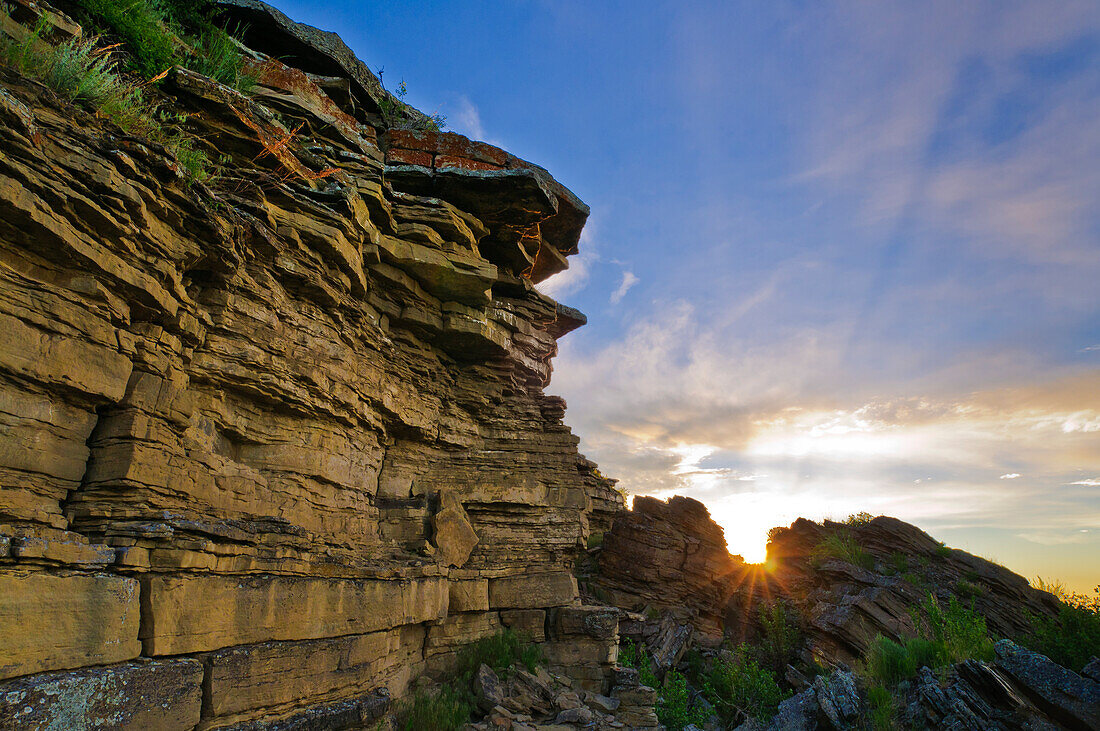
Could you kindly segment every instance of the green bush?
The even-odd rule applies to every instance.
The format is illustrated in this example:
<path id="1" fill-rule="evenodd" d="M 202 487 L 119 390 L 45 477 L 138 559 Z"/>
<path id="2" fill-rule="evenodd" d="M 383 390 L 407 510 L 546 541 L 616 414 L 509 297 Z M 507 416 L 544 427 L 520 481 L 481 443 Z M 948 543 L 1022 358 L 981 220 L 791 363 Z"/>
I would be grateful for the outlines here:
<path id="1" fill-rule="evenodd" d="M 974 598 L 984 596 L 986 592 L 983 586 L 964 579 L 960 579 L 956 584 L 955 590 L 957 595 L 963 598 Z"/>
<path id="2" fill-rule="evenodd" d="M 127 133 L 143 136 L 165 146 L 175 155 L 189 182 L 206 180 L 210 177 L 208 158 L 204 152 L 195 148 L 195 139 L 181 131 L 179 125 L 186 119 L 179 115 L 163 115 L 158 113 L 154 105 L 146 100 L 142 88 L 128 81 L 117 73 L 108 48 L 98 48 L 99 37 L 91 36 L 71 40 L 54 47 L 39 41 L 44 26 L 40 24 L 23 42 L 0 41 L 0 60 L 21 74 L 40 80 L 64 98 L 87 107 L 113 122 Z"/>
<path id="3" fill-rule="evenodd" d="M 950 558 L 953 554 L 953 549 L 946 546 L 943 542 L 939 542 L 935 550 L 936 555 L 941 558 Z"/>
<path id="4" fill-rule="evenodd" d="M 620 649 L 618 658 L 619 663 L 638 670 L 641 684 L 650 687 L 657 688 L 659 684 L 652 667 L 652 663 L 644 645 L 636 645 L 627 637 L 620 644 Z"/>
<path id="5" fill-rule="evenodd" d="M 462 648 L 458 653 L 456 671 L 459 677 L 470 680 L 483 663 L 498 673 L 504 673 L 513 663 L 519 663 L 532 672 L 544 661 L 541 648 L 537 645 L 529 642 L 519 634 L 510 629 L 505 629 L 500 632 L 480 639 Z"/>
<path id="6" fill-rule="evenodd" d="M 94 36 L 74 39 L 54 47 L 40 41 L 45 25 L 41 23 L 23 42 L 6 42 L 3 46 L 3 61 L 21 74 L 36 78 L 70 101 L 82 103 L 103 113 L 128 131 L 145 118 L 145 107 L 140 88 L 126 82 L 115 73 L 109 52 L 97 48 L 98 38 Z"/>
<path id="7" fill-rule="evenodd" d="M 700 726 L 705 724 L 711 714 L 700 704 L 693 704 L 686 677 L 673 669 L 669 669 L 658 691 L 658 700 L 656 711 L 659 722 L 672 731 L 681 731 L 685 726 L 693 724 Z"/>
<path id="8" fill-rule="evenodd" d="M 782 673 L 785 667 L 794 660 L 800 646 L 802 638 L 796 612 L 786 604 L 778 601 L 773 603 L 759 606 L 758 619 L 763 630 L 763 637 L 752 649 L 760 664 L 778 673 Z"/>
<path id="9" fill-rule="evenodd" d="M 179 62 L 174 34 L 167 27 L 164 11 L 150 0 L 76 0 L 84 9 L 100 19 L 125 42 L 132 55 L 135 67 L 145 78 L 154 78 Z"/>
<path id="10" fill-rule="evenodd" d="M 828 558 L 836 558 L 868 570 L 874 569 L 874 557 L 863 548 L 847 529 L 839 529 L 832 533 L 815 546 L 810 555 L 811 562 L 819 564 Z"/>
<path id="11" fill-rule="evenodd" d="M 211 5 L 203 0 L 76 0 L 87 13 L 107 30 L 121 38 L 130 53 L 135 70 L 148 79 L 156 78 L 175 65 L 182 65 L 245 93 L 255 83 L 257 76 L 244 70 L 243 57 L 230 34 L 210 22 Z"/>
<path id="12" fill-rule="evenodd" d="M 861 511 L 861 512 L 850 514 L 843 522 L 850 526 L 860 526 L 869 524 L 876 517 L 866 511 Z"/>
<path id="13" fill-rule="evenodd" d="M 1055 662 L 1079 673 L 1091 656 L 1100 656 L 1100 587 L 1096 587 L 1097 596 L 1091 597 L 1062 590 L 1059 594 L 1059 609 L 1057 617 L 1031 617 L 1031 630 L 1027 636 L 1021 639 L 1021 644 L 1048 657 Z"/>
<path id="14" fill-rule="evenodd" d="M 868 717 L 873 731 L 890 731 L 898 727 L 893 720 L 896 712 L 896 706 L 893 696 L 885 687 L 876 684 L 869 687 L 867 691 Z"/>
<path id="15" fill-rule="evenodd" d="M 984 617 L 960 604 L 955 597 L 951 597 L 946 610 L 930 592 L 919 613 L 914 612 L 913 616 L 921 637 L 934 643 L 937 655 L 937 666 L 951 664 L 967 659 L 988 660 L 993 658 L 993 644 L 989 637 Z"/>
<path id="16" fill-rule="evenodd" d="M 746 647 L 742 646 L 734 655 L 732 661 L 718 659 L 704 682 L 704 693 L 707 699 L 714 707 L 725 723 L 732 724 L 742 721 L 742 713 L 763 720 L 774 715 L 780 702 L 790 695 L 781 689 L 773 672 L 760 666 L 751 656 Z"/>
<path id="17" fill-rule="evenodd" d="M 864 674 L 880 685 L 891 687 L 904 680 L 914 677 L 923 666 L 936 669 L 968 659 L 988 660 L 993 658 L 993 646 L 988 636 L 984 618 L 951 598 L 945 610 L 932 594 L 927 599 L 920 607 L 911 610 L 919 636 L 905 640 L 903 644 L 880 635 L 876 637 L 865 656 L 863 667 Z"/>
<path id="18" fill-rule="evenodd" d="M 940 654 L 936 645 L 925 638 L 909 638 L 903 645 L 881 635 L 875 638 L 865 657 L 865 669 L 868 676 L 880 682 L 891 686 L 901 681 L 915 676 L 920 667 L 937 667 Z"/>
<path id="19" fill-rule="evenodd" d="M 472 706 L 458 692 L 447 686 L 443 686 L 438 694 L 430 695 L 421 691 L 399 704 L 396 714 L 399 728 L 403 731 L 456 731 L 464 727 L 470 720 Z"/>

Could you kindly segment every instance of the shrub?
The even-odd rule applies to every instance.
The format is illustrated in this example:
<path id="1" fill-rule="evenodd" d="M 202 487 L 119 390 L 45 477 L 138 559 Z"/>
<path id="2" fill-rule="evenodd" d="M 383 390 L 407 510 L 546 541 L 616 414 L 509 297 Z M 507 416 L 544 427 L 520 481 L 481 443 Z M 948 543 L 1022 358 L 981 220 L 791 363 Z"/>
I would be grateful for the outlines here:
<path id="1" fill-rule="evenodd" d="M 936 555 L 941 558 L 947 558 L 951 557 L 953 553 L 953 549 L 946 546 L 943 542 L 939 542 L 935 550 Z"/>
<path id="2" fill-rule="evenodd" d="M 734 655 L 732 661 L 719 659 L 704 682 L 704 694 L 727 724 L 733 724 L 742 720 L 742 714 L 763 720 L 774 715 L 779 703 L 790 695 L 780 688 L 774 673 L 759 666 L 743 645 Z"/>
<path id="3" fill-rule="evenodd" d="M 602 546 L 604 539 L 604 532 L 596 532 L 589 535 L 587 543 L 587 548 L 590 550 Z"/>
<path id="4" fill-rule="evenodd" d="M 210 3 L 203 0 L 76 0 L 83 8 L 126 44 L 136 71 L 150 79 L 156 78 L 175 65 L 182 65 L 245 93 L 254 85 L 258 75 L 245 70 L 242 55 L 230 34 L 209 20 Z"/>
<path id="5" fill-rule="evenodd" d="M 256 83 L 258 75 L 255 71 L 245 70 L 241 53 L 231 35 L 220 28 L 211 26 L 202 31 L 194 42 L 193 49 L 187 60 L 188 67 L 221 83 L 231 87 L 246 94 Z"/>
<path id="6" fill-rule="evenodd" d="M 672 731 L 679 731 L 688 725 L 703 726 L 709 718 L 710 712 L 699 704 L 693 704 L 686 677 L 674 669 L 669 669 L 659 689 L 656 713 L 660 723 Z"/>
<path id="7" fill-rule="evenodd" d="M 920 607 L 911 610 L 919 636 L 905 640 L 903 644 L 880 635 L 876 637 L 865 656 L 862 672 L 877 683 L 886 686 L 892 686 L 916 675 L 921 667 L 936 669 L 968 659 L 988 660 L 993 658 L 993 646 L 988 636 L 984 618 L 951 598 L 945 610 L 932 594 L 927 599 Z"/>
<path id="8" fill-rule="evenodd" d="M 903 680 L 913 677 L 921 667 L 937 667 L 937 660 L 940 654 L 935 644 L 924 638 L 909 638 L 903 645 L 880 635 L 875 638 L 866 656 L 865 663 L 865 671 L 868 676 L 880 682 L 891 686 Z"/>
<path id="9" fill-rule="evenodd" d="M 127 130 L 143 117 L 144 103 L 140 88 L 123 80 L 115 74 L 108 49 L 97 49 L 98 38 L 94 36 L 74 39 L 54 47 L 39 41 L 45 26 L 42 22 L 23 42 L 6 42 L 3 49 L 4 62 L 20 73 L 36 78 L 70 101 L 82 103 L 101 111 Z"/>
<path id="10" fill-rule="evenodd" d="M 847 529 L 841 529 L 832 533 L 815 546 L 810 555 L 811 562 L 819 563 L 828 558 L 836 558 L 868 570 L 874 569 L 874 557 L 863 548 Z"/>
<path id="11" fill-rule="evenodd" d="M 860 526 L 869 524 L 874 519 L 873 515 L 866 511 L 861 511 L 861 512 L 850 514 L 843 522 L 850 526 Z"/>
<path id="12" fill-rule="evenodd" d="M 965 579 L 961 579 L 956 584 L 955 588 L 957 595 L 963 598 L 975 598 L 985 595 L 986 591 L 981 585 L 973 583 Z"/>
<path id="13" fill-rule="evenodd" d="M 904 575 L 909 572 L 909 560 L 907 556 L 899 552 L 893 552 L 887 560 L 885 570 L 888 575 L 893 575 L 900 574 Z"/>
<path id="14" fill-rule="evenodd" d="M 758 618 L 763 631 L 763 637 L 753 650 L 761 665 L 780 673 L 794 658 L 801 643 L 801 633 L 795 612 L 783 602 L 776 602 L 771 604 L 761 605 L 758 610 Z"/>
<path id="15" fill-rule="evenodd" d="M 897 727 L 893 720 L 896 710 L 895 702 L 891 693 L 884 687 L 880 685 L 873 685 L 868 688 L 867 695 L 868 713 L 871 726 L 875 731 L 890 731 Z"/>
<path id="16" fill-rule="evenodd" d="M 990 660 L 993 656 L 993 645 L 989 637 L 984 617 L 963 606 L 952 596 L 946 609 L 942 608 L 933 594 L 929 593 L 927 600 L 920 607 L 923 612 L 923 619 L 914 611 L 913 616 L 921 637 L 935 643 L 938 665 L 947 665 L 967 659 Z"/>
<path id="17" fill-rule="evenodd" d="M 1045 655 L 1055 662 L 1079 673 L 1092 656 L 1100 656 L 1100 586 L 1095 590 L 1096 596 L 1090 597 L 1080 594 L 1067 592 L 1061 585 L 1048 584 L 1044 586 L 1040 579 L 1040 588 L 1055 586 L 1060 590 L 1056 595 L 1059 600 L 1058 617 L 1031 617 L 1031 629 L 1027 636 L 1021 639 L 1021 643 L 1038 652 Z"/>
<path id="18" fill-rule="evenodd" d="M 472 707 L 459 693 L 447 686 L 443 686 L 437 694 L 431 695 L 424 692 L 418 692 L 398 705 L 397 713 L 398 727 L 403 731 L 456 731 L 464 727 L 469 721 Z"/>
<path id="19" fill-rule="evenodd" d="M 126 43 L 132 55 L 135 68 L 147 78 L 154 78 L 179 62 L 173 35 L 166 25 L 163 11 L 150 0 L 76 0 L 83 8 L 100 19 Z"/>
<path id="20" fill-rule="evenodd" d="M 641 684 L 654 688 L 658 688 L 658 682 L 652 667 L 652 663 L 644 645 L 636 645 L 628 638 L 622 641 L 620 645 L 619 658 L 620 663 L 638 670 Z"/>
<path id="21" fill-rule="evenodd" d="M 470 680 L 481 665 L 485 664 L 498 673 L 503 673 L 514 663 L 520 663 L 533 672 L 539 664 L 544 662 L 541 648 L 537 645 L 529 642 L 519 634 L 510 629 L 505 629 L 496 634 L 482 638 L 462 648 L 458 654 L 456 670 L 459 677 Z"/>
<path id="22" fill-rule="evenodd" d="M 143 88 L 126 80 L 116 72 L 110 53 L 111 47 L 98 48 L 99 37 L 92 36 L 70 40 L 55 47 L 38 41 L 44 27 L 41 23 L 23 42 L 0 41 L 0 59 L 20 73 L 38 79 L 70 101 L 86 106 L 114 123 L 127 133 L 143 136 L 167 147 L 176 157 L 189 182 L 206 180 L 209 176 L 209 160 L 204 152 L 195 148 L 194 138 L 182 132 L 177 125 L 186 119 L 181 115 L 160 115 L 155 106 L 146 100 Z"/>

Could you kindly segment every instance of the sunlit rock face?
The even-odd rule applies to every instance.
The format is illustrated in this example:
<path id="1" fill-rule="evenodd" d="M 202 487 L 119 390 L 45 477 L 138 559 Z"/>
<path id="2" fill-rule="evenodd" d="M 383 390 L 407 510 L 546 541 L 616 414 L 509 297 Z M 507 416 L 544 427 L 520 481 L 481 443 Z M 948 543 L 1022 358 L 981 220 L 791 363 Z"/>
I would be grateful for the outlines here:
<path id="1" fill-rule="evenodd" d="M 188 70 L 174 70 L 163 85 L 164 105 L 181 113 L 222 169 L 209 184 L 188 182 L 165 150 L 60 101 L 41 85 L 0 69 L 0 620 L 0 677 L 29 699 L 59 685 L 91 695 L 105 722 L 149 728 L 215 727 L 300 713 L 367 714 L 378 707 L 378 688 L 400 696 L 416 676 L 449 667 L 457 647 L 521 619 L 554 644 L 557 608 L 576 603 L 573 559 L 592 529 L 608 526 L 622 498 L 577 451 L 577 438 L 562 424 L 565 402 L 543 394 L 560 337 L 585 321 L 532 288 L 573 254 L 588 209 L 545 171 L 493 147 L 451 134 L 392 129 L 379 110 L 386 93 L 338 39 L 297 25 L 258 2 L 225 3 L 230 20 L 249 24 L 249 45 L 298 49 L 281 61 L 254 53 L 261 80 L 249 98 Z"/>

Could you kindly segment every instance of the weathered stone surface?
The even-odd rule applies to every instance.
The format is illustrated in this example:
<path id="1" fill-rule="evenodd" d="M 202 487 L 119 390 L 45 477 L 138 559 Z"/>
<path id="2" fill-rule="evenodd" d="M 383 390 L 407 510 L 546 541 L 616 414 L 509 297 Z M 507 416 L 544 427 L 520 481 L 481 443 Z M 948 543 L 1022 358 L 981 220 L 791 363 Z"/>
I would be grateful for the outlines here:
<path id="1" fill-rule="evenodd" d="M 440 509 L 432 518 L 433 535 L 432 539 L 439 552 L 440 559 L 443 565 L 461 568 L 467 561 L 470 554 L 479 541 L 478 535 L 470 524 L 467 514 L 457 496 L 453 492 L 445 491 L 440 494 Z"/>
<path id="2" fill-rule="evenodd" d="M 189 659 L 169 660 L 131 662 L 66 672 L 46 673 L 0 683 L 0 729 L 72 729 L 99 728 L 143 730 L 150 729 L 191 729 L 199 723 L 201 709 L 203 671 L 201 663 Z"/>
<path id="3" fill-rule="evenodd" d="M 375 688 L 400 697 L 420 672 L 445 673 L 463 647 L 510 624 L 545 642 L 548 609 L 575 603 L 574 557 L 623 504 L 612 483 L 577 452 L 578 439 L 563 423 L 564 401 L 544 394 L 558 339 L 585 319 L 535 290 L 532 283 L 560 270 L 575 250 L 588 208 L 540 167 L 460 136 L 391 129 L 425 122 L 420 113 L 378 114 L 392 96 L 336 36 L 295 24 L 261 2 L 218 2 L 224 21 L 245 21 L 243 52 L 259 82 L 248 97 L 184 67 L 173 70 L 155 92 L 161 109 L 181 114 L 183 131 L 220 166 L 216 179 L 191 182 L 172 152 L 61 99 L 37 83 L 0 66 L 0 466 L 0 677 L 9 677 L 122 662 L 138 656 L 192 656 L 207 668 L 205 728 L 333 728 L 368 724 L 383 704 Z M 25 35 L 45 16 L 43 44 L 77 35 L 80 28 L 40 3 L 20 2 L 10 21 Z M 138 681 L 117 688 L 118 709 L 136 708 L 146 692 Z M 602 624 L 577 652 L 607 657 Z M 150 717 L 148 727 L 193 727 L 196 722 Z"/>
<path id="4" fill-rule="evenodd" d="M 550 573 L 503 577 L 491 580 L 489 586 L 489 597 L 490 607 L 496 609 L 530 608 L 539 607 L 559 606 L 572 603 L 577 595 L 577 586 L 575 577 L 565 572 Z"/>
<path id="5" fill-rule="evenodd" d="M 487 712 L 504 703 L 505 697 L 505 689 L 496 673 L 486 665 L 481 664 L 475 674 L 473 680 L 473 688 L 477 701 L 478 707 L 483 711 Z"/>
<path id="6" fill-rule="evenodd" d="M 636 497 L 631 511 L 619 514 L 611 531 L 605 534 L 596 582 L 616 606 L 638 610 L 647 605 L 685 612 L 700 632 L 720 638 L 726 605 L 737 584 L 731 579 L 744 569 L 740 557 L 729 555 L 722 529 L 712 520 L 703 504 L 693 499 L 677 496 L 664 502 L 648 497 Z"/>
<path id="7" fill-rule="evenodd" d="M 536 642 L 542 642 L 545 638 L 546 610 L 533 609 L 529 610 L 502 610 L 500 614 L 502 625 L 511 628 L 520 635 Z"/>
<path id="8" fill-rule="evenodd" d="M 438 577 L 404 580 L 357 580 L 269 576 L 239 578 L 201 575 L 155 576 L 143 580 L 146 621 L 142 624 L 142 637 L 147 655 L 172 655 L 269 640 L 301 640 L 356 634 L 440 619 L 447 615 L 448 588 L 446 580 Z"/>
<path id="9" fill-rule="evenodd" d="M 142 648 L 138 638 L 139 616 L 139 594 L 137 580 L 103 574 L 77 575 L 59 575 L 18 571 L 0 571 L 0 679 L 39 672 L 118 662 L 136 657 Z"/>
<path id="10" fill-rule="evenodd" d="M 995 665 L 1021 686 L 1038 707 L 1054 719 L 1069 728 L 1100 728 L 1100 684 L 1090 678 L 1080 676 L 1054 663 L 1044 656 L 1018 646 L 1010 640 L 1005 639 L 997 642 L 995 646 L 996 656 Z"/>
<path id="11" fill-rule="evenodd" d="M 485 611 L 489 610 L 488 587 L 488 580 L 482 579 L 472 579 L 468 580 L 454 580 L 449 583 L 449 609 L 450 613 Z"/>
<path id="12" fill-rule="evenodd" d="M 230 725 L 219 725 L 215 728 L 227 731 L 340 731 L 346 729 L 370 728 L 378 724 L 390 707 L 391 699 L 386 689 L 382 688 L 345 699 L 317 703 L 290 711 L 281 716 L 241 722 Z"/>
<path id="13" fill-rule="evenodd" d="M 422 649 L 426 629 L 417 624 L 369 634 L 305 642 L 271 642 L 226 649 L 204 656 L 208 677 L 209 710 L 216 717 L 229 719 L 259 712 L 274 713 L 300 705 L 312 698 L 354 694 L 383 684 L 394 697 L 404 695 L 408 682 L 422 670 Z"/>

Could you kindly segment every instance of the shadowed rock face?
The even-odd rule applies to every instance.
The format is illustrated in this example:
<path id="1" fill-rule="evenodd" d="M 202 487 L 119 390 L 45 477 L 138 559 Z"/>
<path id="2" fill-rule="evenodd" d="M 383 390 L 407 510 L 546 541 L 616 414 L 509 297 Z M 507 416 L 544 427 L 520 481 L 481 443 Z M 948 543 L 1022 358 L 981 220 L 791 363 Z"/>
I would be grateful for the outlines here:
<path id="1" fill-rule="evenodd" d="M 614 605 L 633 610 L 640 610 L 646 606 L 670 610 L 688 619 L 702 634 L 721 639 L 723 632 L 723 617 L 728 601 L 746 567 L 740 557 L 729 555 L 722 529 L 712 520 L 703 504 L 691 498 L 676 496 L 665 502 L 649 497 L 635 497 L 632 510 L 618 514 L 611 530 L 605 534 L 595 584 Z"/>
<path id="2" fill-rule="evenodd" d="M 553 657 L 568 658 L 575 642 L 555 617 L 577 598 L 572 562 L 594 526 L 606 525 L 623 502 L 563 425 L 564 401 L 544 394 L 559 337 L 584 321 L 531 287 L 573 252 L 588 209 L 544 170 L 482 143 L 434 133 L 415 137 L 431 165 L 390 165 L 396 138 L 359 97 L 377 97 L 377 80 L 332 36 L 287 25 L 260 2 L 224 3 L 274 20 L 251 25 L 258 52 L 293 35 L 303 47 L 293 58 L 330 58 L 331 66 L 298 68 L 254 54 L 262 76 L 249 98 L 183 68 L 172 72 L 160 91 L 164 107 L 188 114 L 191 130 L 224 169 L 210 184 L 188 182 L 169 152 L 60 101 L 44 87 L 0 67 L 0 623 L 0 681 L 0 699 L 12 688 L 29 697 L 83 692 L 104 718 L 136 718 L 153 691 L 180 699 L 171 715 L 146 727 L 308 722 L 371 717 L 385 700 L 376 687 L 402 696 L 412 678 L 450 666 L 456 648 L 511 623 L 539 630 Z M 608 658 L 593 657 L 583 672 L 598 691 Z M 477 168 L 478 157 L 503 161 L 498 171 Z"/>
<path id="3" fill-rule="evenodd" d="M 863 654 L 878 633 L 895 640 L 915 634 L 909 609 L 926 600 L 931 592 L 944 605 L 954 597 L 984 616 L 989 631 L 995 637 L 1017 637 L 1029 630 L 1028 614 L 1052 616 L 1058 612 L 1055 598 L 1030 586 L 1026 579 L 1001 566 L 960 550 L 947 548 L 916 527 L 895 518 L 880 516 L 863 525 L 848 526 L 827 521 L 822 525 L 802 519 L 774 533 L 768 547 L 768 560 L 776 569 L 772 579 L 775 593 L 790 598 L 806 615 L 806 632 L 814 652 L 825 658 L 848 662 Z M 813 549 L 829 536 L 838 532 L 846 534 L 868 554 L 871 568 L 863 568 L 829 554 L 813 559 Z"/>

